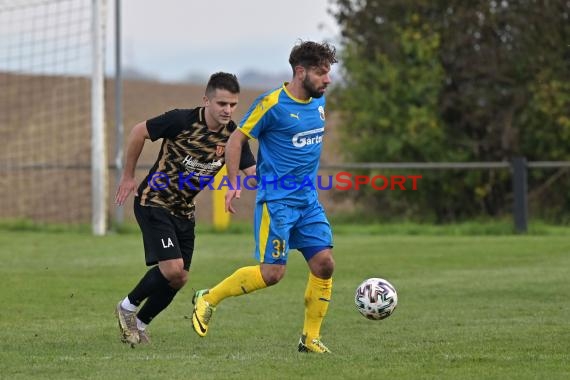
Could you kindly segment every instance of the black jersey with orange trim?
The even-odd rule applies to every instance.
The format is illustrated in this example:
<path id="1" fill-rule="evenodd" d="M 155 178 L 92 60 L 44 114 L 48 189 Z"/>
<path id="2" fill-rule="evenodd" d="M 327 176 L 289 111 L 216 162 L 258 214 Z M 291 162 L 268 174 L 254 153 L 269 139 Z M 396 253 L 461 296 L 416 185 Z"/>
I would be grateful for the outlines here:
<path id="1" fill-rule="evenodd" d="M 173 215 L 193 220 L 195 207 L 194 199 L 210 178 L 216 175 L 225 163 L 225 146 L 230 135 L 236 128 L 236 124 L 232 121 L 215 132 L 209 130 L 206 125 L 205 116 L 205 108 L 199 107 L 194 109 L 177 109 L 169 111 L 157 117 L 147 120 L 146 125 L 151 140 L 155 141 L 162 138 L 162 144 L 156 161 L 143 182 L 139 186 L 137 194 L 141 205 L 166 208 Z M 239 169 L 244 169 L 255 165 L 255 160 L 248 144 L 243 144 Z"/>

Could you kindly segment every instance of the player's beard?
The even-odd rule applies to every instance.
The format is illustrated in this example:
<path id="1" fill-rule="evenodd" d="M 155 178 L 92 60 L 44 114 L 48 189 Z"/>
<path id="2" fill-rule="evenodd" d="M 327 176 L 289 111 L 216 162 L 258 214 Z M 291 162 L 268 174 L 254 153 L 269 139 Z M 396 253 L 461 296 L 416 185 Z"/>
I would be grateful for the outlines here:
<path id="1" fill-rule="evenodd" d="M 323 96 L 324 92 L 319 91 L 313 83 L 309 80 L 309 76 L 307 75 L 303 81 L 302 83 L 304 89 L 309 97 L 315 98 L 319 98 Z"/>

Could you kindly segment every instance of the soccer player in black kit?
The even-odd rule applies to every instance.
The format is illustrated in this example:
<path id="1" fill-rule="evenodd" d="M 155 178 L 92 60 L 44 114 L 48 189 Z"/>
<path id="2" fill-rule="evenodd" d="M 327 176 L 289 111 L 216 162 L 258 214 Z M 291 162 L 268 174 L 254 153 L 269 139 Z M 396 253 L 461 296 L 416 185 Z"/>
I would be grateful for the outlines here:
<path id="1" fill-rule="evenodd" d="M 203 100 L 204 106 L 191 109 L 176 109 L 135 125 L 130 133 L 127 146 L 125 168 L 116 193 L 115 204 L 122 205 L 130 194 L 134 191 L 134 213 L 142 233 L 146 265 L 150 267 L 130 293 L 118 303 L 115 310 L 123 342 L 133 345 L 150 341 L 146 328 L 156 316 L 170 304 L 177 293 L 186 283 L 194 249 L 195 208 L 194 198 L 211 178 L 222 168 L 225 162 L 225 145 L 232 131 L 236 130 L 236 124 L 230 119 L 238 103 L 239 85 L 236 75 L 220 72 L 212 75 L 208 82 Z M 147 139 L 154 141 L 162 138 L 162 145 L 155 163 L 144 180 L 139 185 L 134 178 L 137 161 Z M 255 160 L 249 146 L 245 144 L 241 153 L 240 169 L 248 176 L 255 176 Z"/>

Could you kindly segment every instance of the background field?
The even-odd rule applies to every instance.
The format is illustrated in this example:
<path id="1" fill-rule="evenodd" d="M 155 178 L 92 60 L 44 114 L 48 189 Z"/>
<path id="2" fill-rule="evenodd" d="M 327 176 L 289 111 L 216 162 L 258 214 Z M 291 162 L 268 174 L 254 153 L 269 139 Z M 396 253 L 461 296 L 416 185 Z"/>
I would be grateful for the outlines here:
<path id="1" fill-rule="evenodd" d="M 65 233 L 34 231 L 12 231 L 0 228 L 1 287 L 0 292 L 0 378 L 13 379 L 45 378 L 236 379 L 291 379 L 300 378 L 333 379 L 379 378 L 411 379 L 569 379 L 570 341 L 569 316 L 570 238 L 561 234 L 533 236 L 424 236 L 365 234 L 346 228 L 337 233 L 335 253 L 337 264 L 332 302 L 323 329 L 323 340 L 334 353 L 327 356 L 297 354 L 296 344 L 302 328 L 303 295 L 307 273 L 302 257 L 293 251 L 285 279 L 275 287 L 248 296 L 226 300 L 216 311 L 208 337 L 201 339 L 192 332 L 189 320 L 192 288 L 208 287 L 244 264 L 252 264 L 250 234 L 216 234 L 200 230 L 190 281 L 168 309 L 151 324 L 153 344 L 132 349 L 120 343 L 112 308 L 144 272 L 140 234 L 126 233 L 97 238 L 83 232 Z M 354 308 L 353 291 L 361 280 L 374 276 L 386 277 L 398 288 L 400 303 L 393 317 L 376 323 L 362 318 Z"/>

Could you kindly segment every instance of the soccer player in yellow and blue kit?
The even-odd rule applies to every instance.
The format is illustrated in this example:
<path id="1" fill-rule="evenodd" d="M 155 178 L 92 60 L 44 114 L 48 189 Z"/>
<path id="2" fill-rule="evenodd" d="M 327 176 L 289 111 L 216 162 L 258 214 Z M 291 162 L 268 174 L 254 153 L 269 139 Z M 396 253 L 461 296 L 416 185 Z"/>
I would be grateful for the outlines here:
<path id="1" fill-rule="evenodd" d="M 331 298 L 334 263 L 332 252 L 332 232 L 323 208 L 319 202 L 316 187 L 317 173 L 325 128 L 325 90 L 331 82 L 330 73 L 331 65 L 337 62 L 335 48 L 329 44 L 304 41 L 293 47 L 289 59 L 293 72 L 293 79 L 278 88 L 262 94 L 252 105 L 235 132 L 231 135 L 226 148 L 226 162 L 230 187 L 226 195 L 226 211 L 234 212 L 232 200 L 239 197 L 238 168 L 240 150 L 250 137 L 259 141 L 257 172 L 258 184 L 254 221 L 256 249 L 254 254 L 261 264 L 241 268 L 212 288 L 197 291 L 194 296 L 193 328 L 199 336 L 205 336 L 215 307 L 225 298 L 249 293 L 276 284 L 283 278 L 290 249 L 297 249 L 302 253 L 309 267 L 309 276 L 305 294 L 305 315 L 303 331 L 298 346 L 300 352 L 329 353 L 329 349 L 321 342 L 320 331 Z"/>

